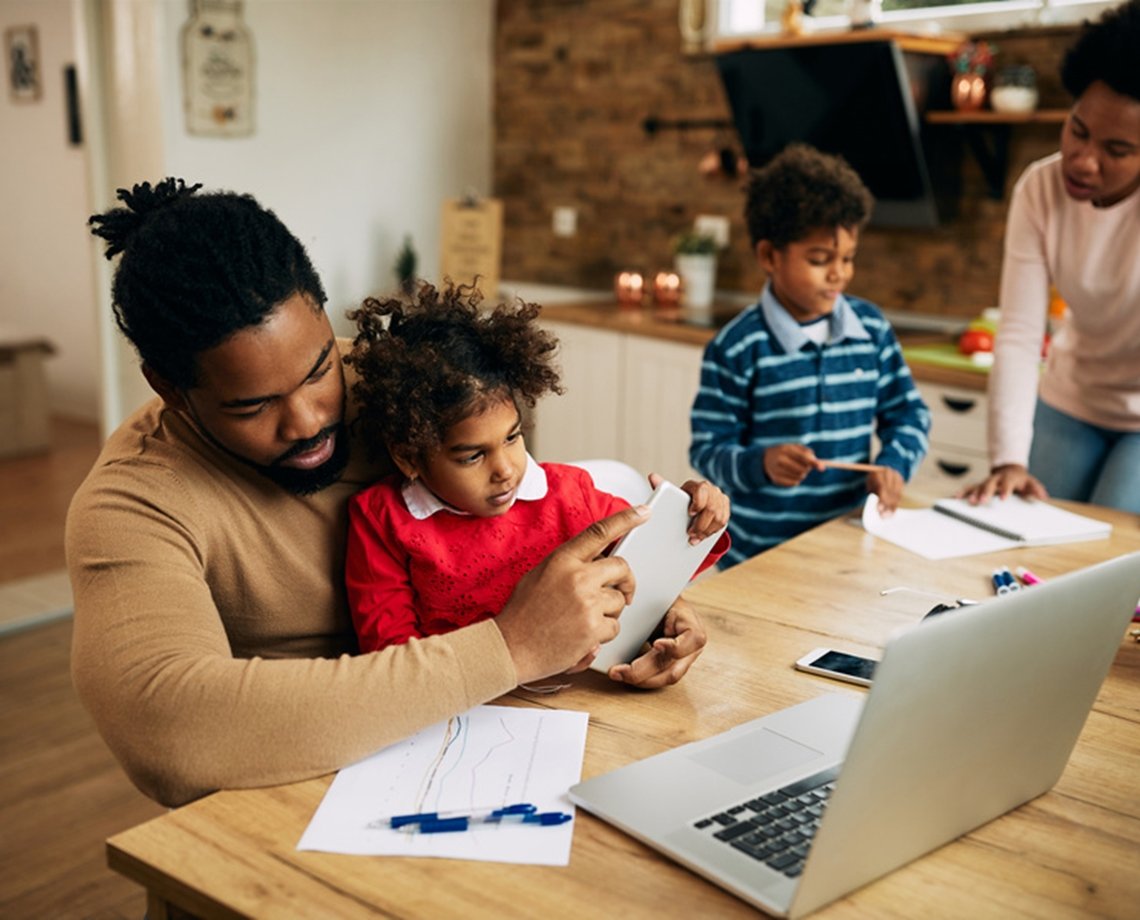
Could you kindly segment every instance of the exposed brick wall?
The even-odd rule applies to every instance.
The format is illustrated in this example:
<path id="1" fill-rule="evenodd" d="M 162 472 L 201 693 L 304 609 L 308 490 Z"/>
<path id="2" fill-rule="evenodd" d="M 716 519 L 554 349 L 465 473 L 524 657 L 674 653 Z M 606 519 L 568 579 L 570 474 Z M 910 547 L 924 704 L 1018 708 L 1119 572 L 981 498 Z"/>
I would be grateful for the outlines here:
<path id="1" fill-rule="evenodd" d="M 672 265 L 671 239 L 703 212 L 731 217 L 732 245 L 720 258 L 718 285 L 725 290 L 757 291 L 764 280 L 748 249 L 739 181 L 704 179 L 696 167 L 708 150 L 740 145 L 733 130 L 667 131 L 649 137 L 642 128 L 646 117 L 729 120 L 730 114 L 712 58 L 681 55 L 676 0 L 498 0 L 496 33 L 494 193 L 504 200 L 503 278 L 606 289 L 619 269 L 635 266 L 648 273 Z M 996 301 L 1008 189 L 1026 164 L 1057 149 L 1058 124 L 1013 128 L 1005 200 L 988 198 L 980 169 L 967 153 L 963 165 L 963 191 L 958 218 L 934 230 L 893 231 L 869 228 L 862 239 L 852 291 L 888 308 L 968 316 Z M 1040 32 L 983 36 L 999 43 L 999 63 L 1029 63 L 1037 69 L 1043 107 L 1066 107 L 1068 102 L 1056 79 L 1057 64 L 1073 30 L 1049 29 Z M 552 210 L 563 204 L 578 209 L 578 233 L 572 238 L 555 238 L 551 229 Z"/>

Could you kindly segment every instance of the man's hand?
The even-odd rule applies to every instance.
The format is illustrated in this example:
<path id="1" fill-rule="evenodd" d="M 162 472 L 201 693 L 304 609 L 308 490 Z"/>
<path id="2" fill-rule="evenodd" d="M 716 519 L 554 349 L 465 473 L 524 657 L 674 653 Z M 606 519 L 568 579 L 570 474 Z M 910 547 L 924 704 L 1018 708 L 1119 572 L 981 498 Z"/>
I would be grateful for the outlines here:
<path id="1" fill-rule="evenodd" d="M 765 474 L 772 483 L 781 486 L 796 486 L 812 471 L 823 471 L 825 468 L 811 449 L 805 445 L 794 443 L 787 443 L 773 446 L 765 450 L 763 457 L 763 466 Z"/>
<path id="2" fill-rule="evenodd" d="M 995 494 L 1002 499 L 1007 499 L 1011 493 L 1029 498 L 1048 499 L 1048 494 L 1043 484 L 1029 473 L 1025 467 L 1018 464 L 1008 464 L 995 468 L 985 480 L 962 491 L 959 496 L 965 498 L 972 504 L 980 504 L 988 502 Z"/>
<path id="3" fill-rule="evenodd" d="M 654 689 L 675 683 L 681 679 L 701 653 L 707 641 L 707 636 L 698 616 L 684 600 L 678 599 L 667 613 L 664 622 L 664 636 L 655 640 L 649 650 L 630 663 L 613 665 L 607 675 L 613 680 L 644 689 Z"/>
<path id="4" fill-rule="evenodd" d="M 883 516 L 891 516 L 897 508 L 903 493 L 905 482 L 901 474 L 895 469 L 885 466 L 881 466 L 867 475 L 867 491 L 876 494 L 879 500 L 879 509 Z"/>
<path id="5" fill-rule="evenodd" d="M 495 621 L 513 658 L 519 684 L 580 668 L 593 659 L 599 645 L 615 637 L 619 630 L 617 618 L 632 597 L 636 584 L 626 561 L 618 557 L 599 557 L 605 548 L 648 518 L 645 506 L 635 506 L 591 524 L 588 528 L 553 552 L 521 580 Z"/>

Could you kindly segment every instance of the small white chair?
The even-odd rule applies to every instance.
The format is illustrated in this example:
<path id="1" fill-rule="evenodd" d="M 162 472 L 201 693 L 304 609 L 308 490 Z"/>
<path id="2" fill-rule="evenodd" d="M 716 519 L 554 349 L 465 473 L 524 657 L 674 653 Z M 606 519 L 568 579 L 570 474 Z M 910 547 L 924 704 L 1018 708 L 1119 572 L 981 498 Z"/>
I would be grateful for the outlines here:
<path id="1" fill-rule="evenodd" d="M 587 471 L 598 489 L 620 497 L 634 505 L 645 502 L 652 491 L 647 478 L 631 466 L 621 461 L 610 459 L 588 459 L 569 463 Z"/>

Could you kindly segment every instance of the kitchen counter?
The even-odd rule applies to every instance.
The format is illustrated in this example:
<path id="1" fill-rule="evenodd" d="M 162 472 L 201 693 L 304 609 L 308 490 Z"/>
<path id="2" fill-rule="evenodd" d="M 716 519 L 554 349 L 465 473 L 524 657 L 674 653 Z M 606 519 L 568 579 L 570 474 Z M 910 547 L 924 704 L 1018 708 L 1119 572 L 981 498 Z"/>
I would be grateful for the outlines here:
<path id="1" fill-rule="evenodd" d="M 740 311 L 736 306 L 715 307 L 709 323 L 703 324 L 683 320 L 679 311 L 666 313 L 647 308 L 623 308 L 612 302 L 587 302 L 550 305 L 543 307 L 542 319 L 554 322 L 563 322 L 616 332 L 640 335 L 652 338 L 702 346 L 712 339 L 718 329 Z"/>
<path id="2" fill-rule="evenodd" d="M 543 308 L 542 317 L 545 321 L 566 323 L 703 347 L 719 329 L 742 309 L 740 303 L 722 303 L 714 305 L 708 321 L 700 324 L 682 319 L 680 311 L 665 313 L 649 308 L 623 308 L 609 300 L 550 304 Z M 907 361 L 916 380 L 984 392 L 988 376 L 985 368 L 967 369 L 919 360 Z M 924 321 L 904 314 L 888 315 L 904 348 L 952 342 L 954 337 L 950 332 L 937 331 L 940 326 L 951 327 L 965 322 L 958 320 L 929 319 Z"/>

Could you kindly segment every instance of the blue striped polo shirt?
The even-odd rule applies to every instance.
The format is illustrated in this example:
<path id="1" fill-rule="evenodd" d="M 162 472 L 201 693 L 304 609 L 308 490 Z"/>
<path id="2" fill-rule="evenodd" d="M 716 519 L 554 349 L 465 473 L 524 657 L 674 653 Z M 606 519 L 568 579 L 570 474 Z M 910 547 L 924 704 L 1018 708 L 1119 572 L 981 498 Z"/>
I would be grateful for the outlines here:
<path id="1" fill-rule="evenodd" d="M 866 496 L 866 474 L 833 469 L 810 473 L 798 487 L 780 487 L 769 481 L 763 469 L 763 453 L 770 446 L 791 442 L 806 444 L 822 459 L 851 462 L 871 462 L 872 434 L 877 433 L 881 447 L 873 462 L 892 467 L 908 480 L 926 453 L 930 414 L 915 386 L 891 326 L 875 305 L 859 298 L 840 296 L 828 318 L 828 335 L 822 346 L 812 341 L 766 286 L 758 303 L 741 313 L 718 333 L 704 351 L 699 391 L 692 406 L 690 460 L 694 468 L 725 491 L 733 503 L 729 528 L 733 543 L 721 566 L 736 564 L 860 504 Z"/>

